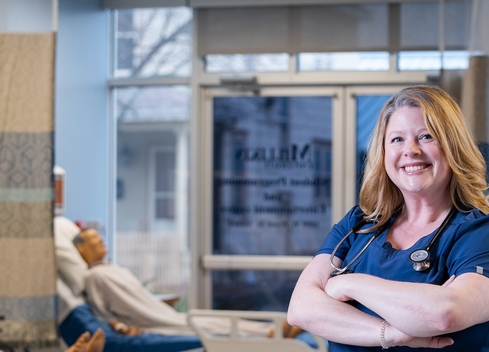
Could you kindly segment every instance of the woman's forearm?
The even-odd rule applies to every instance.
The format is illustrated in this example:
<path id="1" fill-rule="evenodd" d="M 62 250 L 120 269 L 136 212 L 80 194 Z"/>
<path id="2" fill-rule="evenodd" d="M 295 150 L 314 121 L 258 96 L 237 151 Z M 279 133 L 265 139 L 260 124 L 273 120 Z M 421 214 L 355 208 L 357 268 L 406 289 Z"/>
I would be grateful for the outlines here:
<path id="1" fill-rule="evenodd" d="M 380 346 L 379 336 L 382 320 L 364 313 L 353 307 L 348 303 L 339 301 L 327 295 L 324 289 L 330 274 L 329 255 L 322 255 L 315 258 L 304 271 L 298 281 L 289 305 L 288 318 L 289 324 L 299 327 L 316 335 L 335 342 L 363 346 Z"/>
<path id="2" fill-rule="evenodd" d="M 369 275 L 357 274 L 350 274 L 335 279 L 328 283 L 327 292 L 334 297 L 340 300 L 355 300 L 375 312 L 401 331 L 412 336 L 425 337 L 439 335 L 456 329 L 451 326 L 451 316 L 450 312 L 454 311 L 454 301 L 450 291 L 446 287 L 442 286 L 427 284 L 402 282 L 386 280 Z"/>
<path id="3" fill-rule="evenodd" d="M 334 300 L 323 292 L 316 288 L 317 292 L 313 292 L 313 289 L 304 292 L 307 296 L 297 293 L 289 305 L 288 320 L 291 325 L 295 325 L 316 335 L 335 342 L 361 346 L 380 346 L 379 334 L 382 323 L 382 320 L 364 313 L 353 307 L 347 303 Z"/>
<path id="4" fill-rule="evenodd" d="M 336 297 L 326 293 L 331 271 L 329 264 L 329 255 L 321 255 L 314 258 L 301 275 L 294 290 L 289 306 L 288 317 L 289 324 L 300 327 L 316 335 L 331 341 L 348 345 L 369 346 L 380 346 L 383 319 L 366 314 L 352 306 L 343 297 Z M 440 348 L 453 343 L 452 339 L 440 337 L 414 337 L 401 331 L 394 326 L 388 325 L 384 335 L 385 343 L 389 346 L 402 345 L 412 347 L 419 347 Z"/>

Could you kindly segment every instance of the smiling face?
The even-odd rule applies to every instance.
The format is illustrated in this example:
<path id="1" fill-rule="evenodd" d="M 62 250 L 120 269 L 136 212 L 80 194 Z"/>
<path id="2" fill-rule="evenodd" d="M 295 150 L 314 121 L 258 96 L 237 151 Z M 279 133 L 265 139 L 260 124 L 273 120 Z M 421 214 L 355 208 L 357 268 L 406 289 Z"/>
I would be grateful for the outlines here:
<path id="1" fill-rule="evenodd" d="M 405 198 L 413 195 L 417 197 L 427 197 L 432 200 L 449 195 L 448 188 L 452 173 L 443 151 L 437 141 L 433 139 L 424 122 L 421 108 L 404 106 L 396 110 L 391 116 L 387 125 L 384 144 L 385 150 L 385 166 L 387 174 L 392 181 L 400 190 Z"/>

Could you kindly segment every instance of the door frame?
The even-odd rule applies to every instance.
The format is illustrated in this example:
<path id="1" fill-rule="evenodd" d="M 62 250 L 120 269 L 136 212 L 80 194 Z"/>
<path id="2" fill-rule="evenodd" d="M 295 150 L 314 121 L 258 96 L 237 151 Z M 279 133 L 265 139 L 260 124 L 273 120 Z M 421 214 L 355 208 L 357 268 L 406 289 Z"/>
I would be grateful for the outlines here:
<path id="1" fill-rule="evenodd" d="M 300 256 L 212 255 L 212 242 L 213 230 L 212 215 L 213 175 L 213 101 L 215 97 L 283 96 L 332 96 L 332 127 L 334 136 L 344 135 L 345 120 L 340 117 L 344 114 L 343 96 L 345 91 L 340 87 L 262 87 L 258 90 L 235 90 L 224 87 L 211 87 L 203 88 L 201 92 L 199 123 L 201 127 L 198 133 L 199 145 L 197 158 L 200 162 L 198 166 L 199 179 L 196 188 L 199 210 L 193 220 L 200 222 L 198 237 L 191 237 L 199 252 L 192 258 L 198 258 L 198 263 L 194 260 L 192 273 L 197 275 L 198 307 L 211 308 L 212 302 L 212 270 L 243 270 L 247 269 L 264 270 L 302 270 L 312 258 Z M 332 221 L 336 221 L 342 216 L 344 207 L 343 203 L 344 181 L 342 163 L 344 159 L 344 145 L 337 146 L 333 139 L 333 173 L 332 200 L 339 203 L 333 209 Z M 336 143 L 343 144 L 340 140 Z"/>

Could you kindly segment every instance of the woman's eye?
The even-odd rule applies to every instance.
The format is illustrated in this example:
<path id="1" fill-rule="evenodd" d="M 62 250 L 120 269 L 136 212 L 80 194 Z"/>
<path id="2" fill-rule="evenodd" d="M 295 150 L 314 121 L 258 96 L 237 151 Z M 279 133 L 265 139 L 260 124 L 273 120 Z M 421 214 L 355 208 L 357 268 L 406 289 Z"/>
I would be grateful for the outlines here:
<path id="1" fill-rule="evenodd" d="M 393 138 L 391 141 L 391 143 L 397 143 L 402 141 L 401 137 L 395 137 L 397 138 Z"/>
<path id="2" fill-rule="evenodd" d="M 425 134 L 421 136 L 420 139 L 430 140 L 434 138 L 429 134 Z"/>

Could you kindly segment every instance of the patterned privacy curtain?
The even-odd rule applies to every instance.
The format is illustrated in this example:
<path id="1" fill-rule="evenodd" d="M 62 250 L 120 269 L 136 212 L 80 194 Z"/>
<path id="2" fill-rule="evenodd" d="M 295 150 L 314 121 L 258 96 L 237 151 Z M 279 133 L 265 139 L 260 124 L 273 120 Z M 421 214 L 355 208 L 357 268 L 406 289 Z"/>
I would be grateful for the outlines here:
<path id="1" fill-rule="evenodd" d="M 0 349 L 23 347 L 40 347 L 56 345 L 58 340 L 56 317 L 56 277 L 54 253 L 53 222 L 53 131 L 55 34 L 21 34 L 1 33 L 0 38 Z"/>

